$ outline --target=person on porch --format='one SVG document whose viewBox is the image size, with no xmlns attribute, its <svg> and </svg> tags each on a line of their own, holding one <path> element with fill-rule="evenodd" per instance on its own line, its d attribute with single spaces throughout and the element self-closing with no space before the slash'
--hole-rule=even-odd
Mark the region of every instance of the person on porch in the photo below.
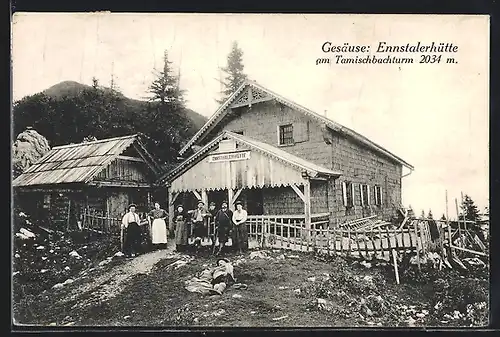
<svg viewBox="0 0 500 337">
<path fill-rule="evenodd" d="M 142 232 L 140 226 L 141 221 L 139 216 L 136 212 L 136 204 L 132 204 L 128 206 L 129 211 L 122 217 L 122 226 L 121 224 L 123 243 L 123 253 L 128 257 L 134 257 L 140 253 L 141 247 L 141 240 Z"/>
<path fill-rule="evenodd" d="M 233 224 L 233 243 L 235 250 L 239 251 L 240 253 L 248 251 L 248 233 L 246 221 L 247 221 L 247 210 L 243 209 L 243 205 L 241 201 L 237 201 L 235 205 L 236 205 L 236 209 L 233 213 L 232 220 Z"/>
<path fill-rule="evenodd" d="M 219 244 L 218 250 L 215 255 L 220 255 L 228 239 L 230 231 L 232 227 L 232 215 L 233 217 L 232 211 L 228 209 L 228 203 L 224 201 L 221 205 L 221 209 L 216 213 L 215 218 L 215 225 L 216 229 L 215 230 Z M 214 253 L 216 247 L 214 245 Z"/>
<path fill-rule="evenodd" d="M 188 216 L 187 212 L 184 209 L 182 205 L 178 205 L 176 211 L 174 215 L 175 227 L 176 227 L 175 231 L 175 235 L 176 251 L 181 252 L 185 251 L 187 247 L 188 243 L 188 228 L 187 224 Z"/>
<path fill-rule="evenodd" d="M 164 246 L 167 244 L 167 226 L 165 220 L 168 214 L 164 209 L 160 208 L 160 204 L 156 201 L 154 204 L 154 209 L 149 212 L 148 216 L 150 220 L 151 228 L 151 240 L 153 247 Z"/>
<path fill-rule="evenodd" d="M 194 244 L 197 249 L 201 248 L 202 238 L 207 236 L 207 224 L 205 220 L 209 214 L 206 212 L 204 207 L 205 205 L 203 201 L 199 200 L 197 205 L 197 209 L 188 211 L 191 215 L 191 223 L 193 227 Z"/>
</svg>

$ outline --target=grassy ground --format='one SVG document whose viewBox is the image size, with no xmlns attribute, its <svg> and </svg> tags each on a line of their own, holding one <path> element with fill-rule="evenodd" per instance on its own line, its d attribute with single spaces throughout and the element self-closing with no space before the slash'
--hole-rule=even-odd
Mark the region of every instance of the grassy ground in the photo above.
<svg viewBox="0 0 500 337">
<path fill-rule="evenodd" d="M 61 290 L 49 290 L 32 298 L 28 303 L 18 303 L 16 319 L 20 323 L 88 325 L 141 326 L 175 327 L 192 326 L 288 327 L 309 326 L 331 327 L 344 326 L 413 326 L 460 325 L 465 323 L 466 310 L 462 309 L 462 318 L 443 320 L 443 310 L 433 309 L 437 302 L 435 282 L 410 283 L 405 281 L 399 285 L 395 283 L 392 267 L 383 264 L 367 268 L 359 263 L 341 258 L 326 258 L 308 253 L 299 253 L 276 250 L 267 250 L 268 258 L 250 258 L 249 253 L 242 255 L 227 255 L 235 265 L 234 272 L 237 281 L 249 285 L 247 290 L 238 290 L 230 287 L 220 296 L 205 296 L 184 290 L 184 282 L 216 261 L 206 251 L 190 256 L 173 255 L 169 250 L 154 253 L 164 256 L 155 261 L 151 271 L 135 273 L 116 286 L 119 290 L 115 296 L 106 300 L 89 300 L 105 283 L 90 291 L 84 292 L 68 301 L 71 288 L 87 283 L 119 266 L 106 266 Z M 489 286 L 472 279 L 470 287 Z M 180 260 L 188 263 L 176 268 L 173 263 Z M 479 297 L 469 300 L 477 302 L 484 298 Z"/>
</svg>

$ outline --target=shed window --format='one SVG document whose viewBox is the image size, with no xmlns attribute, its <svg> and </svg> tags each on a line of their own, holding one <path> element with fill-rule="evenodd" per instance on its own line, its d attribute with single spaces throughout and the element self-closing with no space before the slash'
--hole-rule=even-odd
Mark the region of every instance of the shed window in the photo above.
<svg viewBox="0 0 500 337">
<path fill-rule="evenodd" d="M 379 186 L 374 186 L 374 193 L 375 205 L 380 206 L 381 204 L 382 193 L 381 192 L 381 187 Z"/>
<path fill-rule="evenodd" d="M 241 135 L 244 135 L 244 131 L 242 130 L 238 131 L 233 131 L 233 133 Z"/>
<path fill-rule="evenodd" d="M 346 208 L 350 208 L 354 206 L 354 184 L 352 184 L 352 183 L 347 181 L 342 183 L 343 204 Z"/>
<path fill-rule="evenodd" d="M 286 124 L 288 125 L 283 125 L 279 126 L 279 145 L 287 145 L 292 144 L 294 143 L 293 134 L 293 125 L 291 124 Z"/>
</svg>

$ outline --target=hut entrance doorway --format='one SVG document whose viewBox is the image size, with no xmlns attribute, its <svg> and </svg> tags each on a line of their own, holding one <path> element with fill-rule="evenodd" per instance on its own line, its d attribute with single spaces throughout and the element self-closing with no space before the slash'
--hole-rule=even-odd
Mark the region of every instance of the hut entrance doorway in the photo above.
<svg viewBox="0 0 500 337">
<path fill-rule="evenodd" d="M 245 194 L 244 194 L 246 201 L 246 209 L 248 214 L 251 215 L 260 215 L 264 214 L 264 210 L 263 205 L 264 202 L 263 197 L 263 190 L 261 189 L 247 189 Z"/>
<path fill-rule="evenodd" d="M 213 191 L 208 191 L 208 203 L 213 202 L 216 204 L 216 209 L 220 209 L 222 201 L 228 201 L 228 191 L 226 190 L 215 190 Z"/>
</svg>

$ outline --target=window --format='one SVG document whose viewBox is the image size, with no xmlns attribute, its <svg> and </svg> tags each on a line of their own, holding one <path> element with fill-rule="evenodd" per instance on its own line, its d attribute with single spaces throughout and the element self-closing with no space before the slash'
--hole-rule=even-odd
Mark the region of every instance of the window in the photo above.
<svg viewBox="0 0 500 337">
<path fill-rule="evenodd" d="M 238 131 L 232 131 L 233 133 L 241 135 L 244 135 L 244 131 L 242 130 Z"/>
<path fill-rule="evenodd" d="M 374 193 L 375 205 L 380 206 L 382 199 L 381 201 L 382 196 L 381 191 L 381 187 L 379 186 L 374 186 Z"/>
<path fill-rule="evenodd" d="M 291 124 L 286 124 L 288 125 L 283 125 L 279 126 L 279 145 L 287 145 L 294 144 L 293 133 L 293 125 Z"/>
<path fill-rule="evenodd" d="M 355 185 L 350 182 L 343 182 L 342 185 L 342 189 L 343 203 L 346 208 L 350 208 L 354 206 L 354 186 Z"/>
<path fill-rule="evenodd" d="M 360 187 L 361 204 L 362 206 L 366 206 L 370 205 L 369 190 L 370 190 L 369 185 L 365 184 L 361 184 Z"/>
</svg>

